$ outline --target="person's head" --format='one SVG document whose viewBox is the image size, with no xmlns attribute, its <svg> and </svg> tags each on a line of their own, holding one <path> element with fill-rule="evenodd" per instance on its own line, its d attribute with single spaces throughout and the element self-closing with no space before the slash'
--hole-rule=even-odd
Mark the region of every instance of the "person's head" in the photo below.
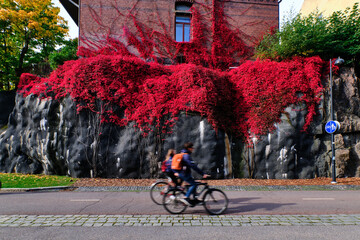
<svg viewBox="0 0 360 240">
<path fill-rule="evenodd" d="M 193 143 L 192 142 L 188 142 L 184 144 L 183 148 L 191 153 L 191 151 L 192 153 L 194 148 L 193 147 Z"/>
<path fill-rule="evenodd" d="M 175 153 L 176 153 L 174 149 L 169 149 L 166 155 L 165 159 L 167 160 L 175 155 Z"/>
</svg>

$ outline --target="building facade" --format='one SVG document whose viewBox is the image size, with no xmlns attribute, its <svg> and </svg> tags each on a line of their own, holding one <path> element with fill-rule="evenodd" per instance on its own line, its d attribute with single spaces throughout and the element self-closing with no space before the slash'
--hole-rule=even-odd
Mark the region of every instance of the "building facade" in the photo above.
<svg viewBox="0 0 360 240">
<path fill-rule="evenodd" d="M 191 7 L 197 9 L 202 18 L 202 22 L 211 31 L 213 23 L 217 21 L 213 14 L 221 8 L 226 20 L 230 28 L 238 32 L 242 37 L 246 44 L 253 47 L 261 37 L 266 32 L 272 27 L 278 28 L 279 18 L 279 0 L 160 0 L 83 0 L 79 1 L 69 0 L 61 0 L 61 2 L 72 16 L 72 18 L 78 20 L 79 32 L 80 46 L 84 46 L 84 41 L 96 41 L 102 38 L 110 37 L 116 39 L 124 41 L 124 35 L 129 32 L 142 39 L 159 34 L 163 37 L 170 38 L 178 42 L 191 42 L 194 34 L 192 27 L 193 15 L 193 11 Z"/>
<path fill-rule="evenodd" d="M 356 3 L 360 3 L 360 1 L 356 0 L 340 0 L 342 1 L 334 0 L 304 0 L 304 2 L 300 11 L 301 15 L 307 15 L 316 10 L 317 8 L 324 16 L 328 16 L 330 15 L 335 11 L 344 10 L 349 7 L 350 8 Z"/>
</svg>

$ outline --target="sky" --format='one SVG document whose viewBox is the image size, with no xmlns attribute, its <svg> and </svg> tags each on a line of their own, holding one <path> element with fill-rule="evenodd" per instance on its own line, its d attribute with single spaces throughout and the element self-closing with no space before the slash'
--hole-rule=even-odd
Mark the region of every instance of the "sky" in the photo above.
<svg viewBox="0 0 360 240">
<path fill-rule="evenodd" d="M 290 18 L 288 17 L 294 16 L 298 13 L 302 5 L 304 0 L 283 0 L 280 4 L 280 17 L 279 15 L 280 22 L 280 26 L 282 25 L 284 21 L 285 21 Z M 59 0 L 52 0 L 55 6 L 60 7 L 60 14 L 64 19 L 68 21 L 69 31 L 69 37 L 72 39 L 78 37 L 78 28 L 75 23 L 67 13 L 65 9 L 61 5 Z"/>
<path fill-rule="evenodd" d="M 280 26 L 290 18 L 295 16 L 300 10 L 304 1 L 305 0 L 282 0 L 282 1 L 280 4 L 279 14 Z"/>
</svg>

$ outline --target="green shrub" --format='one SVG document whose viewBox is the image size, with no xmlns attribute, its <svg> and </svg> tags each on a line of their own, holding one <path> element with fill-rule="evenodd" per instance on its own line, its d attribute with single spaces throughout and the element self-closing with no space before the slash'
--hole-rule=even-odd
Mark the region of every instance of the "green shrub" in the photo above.
<svg viewBox="0 0 360 240">
<path fill-rule="evenodd" d="M 60 50 L 52 52 L 49 57 L 50 67 L 54 70 L 60 65 L 62 65 L 65 61 L 74 60 L 78 59 L 77 52 L 78 43 L 78 39 L 76 37 L 75 39 L 64 41 L 64 45 Z"/>
<path fill-rule="evenodd" d="M 358 67 L 360 58 L 360 14 L 359 5 L 357 2 L 351 9 L 349 8 L 343 11 L 334 12 L 330 17 L 323 17 L 319 11 L 316 11 L 307 16 L 298 15 L 290 21 L 284 24 L 281 30 L 274 33 L 269 33 L 264 36 L 263 39 L 256 48 L 256 56 L 262 59 L 283 60 L 295 56 L 319 56 L 323 59 L 326 60 L 340 56 L 346 60 L 347 64 L 352 64 Z"/>
</svg>

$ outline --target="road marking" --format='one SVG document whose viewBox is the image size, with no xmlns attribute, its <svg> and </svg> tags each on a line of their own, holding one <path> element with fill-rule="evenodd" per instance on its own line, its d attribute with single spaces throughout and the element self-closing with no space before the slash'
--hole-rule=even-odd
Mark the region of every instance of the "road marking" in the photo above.
<svg viewBox="0 0 360 240">
<path fill-rule="evenodd" d="M 69 201 L 74 202 L 98 202 L 101 200 L 99 199 L 72 199 Z"/>
<path fill-rule="evenodd" d="M 302 200 L 307 201 L 332 201 L 336 199 L 334 198 L 302 198 Z"/>
</svg>

